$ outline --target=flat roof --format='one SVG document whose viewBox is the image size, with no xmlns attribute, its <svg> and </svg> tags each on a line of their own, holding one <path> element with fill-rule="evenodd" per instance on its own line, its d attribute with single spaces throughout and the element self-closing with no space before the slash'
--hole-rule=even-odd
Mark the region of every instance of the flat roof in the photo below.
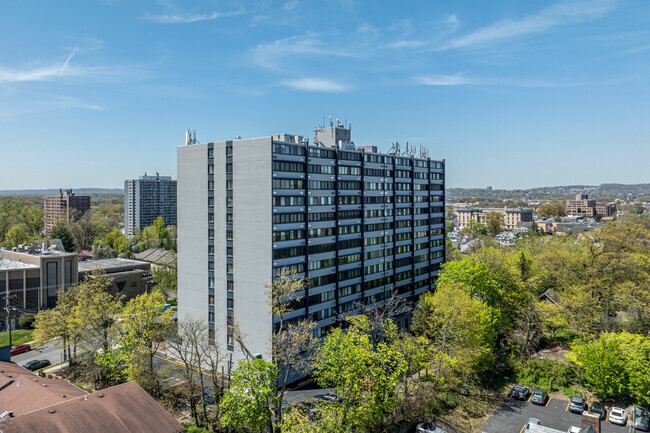
<svg viewBox="0 0 650 433">
<path fill-rule="evenodd" d="M 0 261 L 0 270 L 13 270 L 36 269 L 40 269 L 40 266 L 32 264 L 28 264 L 21 262 L 2 258 Z"/>
<path fill-rule="evenodd" d="M 119 258 L 108 258 L 110 259 L 105 259 L 81 261 L 78 262 L 78 268 L 79 272 L 88 271 L 92 271 L 98 269 L 115 269 L 130 266 L 134 267 L 143 265 L 150 266 L 149 262 L 142 261 L 129 259 Z"/>
</svg>

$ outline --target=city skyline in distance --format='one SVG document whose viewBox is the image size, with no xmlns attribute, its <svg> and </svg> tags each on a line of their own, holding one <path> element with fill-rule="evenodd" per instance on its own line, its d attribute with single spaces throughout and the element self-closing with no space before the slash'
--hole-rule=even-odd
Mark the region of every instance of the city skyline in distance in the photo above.
<svg viewBox="0 0 650 433">
<path fill-rule="evenodd" d="M 186 128 L 196 129 L 199 142 L 284 133 L 300 134 L 312 140 L 312 129 L 329 116 L 353 123 L 352 138 L 358 146 L 375 145 L 385 153 L 395 141 L 428 147 L 430 156 L 447 160 L 447 186 L 519 189 L 558 185 L 615 183 L 634 184 L 647 182 L 646 165 L 650 159 L 648 114 L 650 33 L 644 20 L 650 4 L 611 0 L 573 0 L 526 4 L 514 1 L 484 3 L 420 2 L 371 8 L 361 2 L 343 1 L 319 4 L 298 1 L 274 2 L 146 2 L 134 4 L 117 0 L 108 2 L 70 2 L 60 6 L 43 2 L 7 4 L 0 21 L 4 37 L 0 41 L 0 142 L 3 152 L 0 186 L 3 190 L 54 188 L 59 186 L 118 187 L 124 180 L 157 170 L 176 179 L 176 146 L 183 144 Z"/>
</svg>

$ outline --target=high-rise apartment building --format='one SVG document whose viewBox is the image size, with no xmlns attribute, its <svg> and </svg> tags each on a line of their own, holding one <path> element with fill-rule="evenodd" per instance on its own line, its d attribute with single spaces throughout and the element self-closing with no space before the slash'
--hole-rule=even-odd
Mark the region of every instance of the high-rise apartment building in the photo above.
<svg viewBox="0 0 650 433">
<path fill-rule="evenodd" d="M 177 182 L 169 176 L 161 176 L 157 172 L 155 176 L 142 176 L 138 179 L 126 180 L 124 188 L 124 209 L 125 231 L 127 235 L 133 234 L 136 229 L 141 229 L 152 224 L 157 217 L 161 216 L 166 225 L 176 225 L 177 219 Z"/>
<path fill-rule="evenodd" d="M 58 195 L 50 195 L 44 196 L 44 225 L 45 235 L 49 236 L 52 228 L 58 220 L 62 220 L 69 223 L 81 217 L 84 213 L 90 209 L 90 195 L 75 195 L 70 188 L 66 190 L 60 190 Z"/>
<path fill-rule="evenodd" d="M 315 336 L 321 336 L 337 323 L 337 316 L 354 313 L 360 302 L 383 302 L 395 290 L 400 298 L 418 299 L 420 295 L 434 288 L 440 266 L 444 259 L 445 238 L 444 213 L 444 161 L 406 155 L 384 154 L 355 149 L 350 140 L 350 130 L 340 125 L 316 130 L 315 147 L 302 137 L 284 134 L 258 138 L 185 145 L 178 148 L 178 284 L 180 321 L 189 316 L 204 320 L 224 345 L 238 357 L 231 330 L 232 317 L 247 335 L 248 348 L 254 353 L 268 354 L 273 322 L 265 296 L 265 286 L 285 268 L 305 277 L 307 284 L 302 301 L 285 319 L 308 317 L 318 322 Z M 408 326 L 408 316 L 398 319 L 400 326 Z"/>
</svg>

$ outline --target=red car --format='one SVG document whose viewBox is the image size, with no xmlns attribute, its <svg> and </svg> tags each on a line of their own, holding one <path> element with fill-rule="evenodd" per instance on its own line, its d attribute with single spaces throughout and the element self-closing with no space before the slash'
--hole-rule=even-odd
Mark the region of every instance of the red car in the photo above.
<svg viewBox="0 0 650 433">
<path fill-rule="evenodd" d="M 29 344 L 20 344 L 13 347 L 10 352 L 11 355 L 15 355 L 29 351 L 31 348 Z"/>
</svg>

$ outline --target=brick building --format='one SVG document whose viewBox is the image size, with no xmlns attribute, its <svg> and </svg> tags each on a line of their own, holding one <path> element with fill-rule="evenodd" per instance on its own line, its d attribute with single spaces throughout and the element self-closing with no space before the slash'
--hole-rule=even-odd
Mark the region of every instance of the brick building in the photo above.
<svg viewBox="0 0 650 433">
<path fill-rule="evenodd" d="M 45 235 L 49 236 L 51 230 L 58 220 L 62 220 L 69 222 L 73 221 L 81 217 L 84 213 L 90 209 L 90 195 L 77 195 L 73 193 L 71 189 L 65 190 L 60 189 L 59 194 L 44 196 L 44 225 Z"/>
</svg>

